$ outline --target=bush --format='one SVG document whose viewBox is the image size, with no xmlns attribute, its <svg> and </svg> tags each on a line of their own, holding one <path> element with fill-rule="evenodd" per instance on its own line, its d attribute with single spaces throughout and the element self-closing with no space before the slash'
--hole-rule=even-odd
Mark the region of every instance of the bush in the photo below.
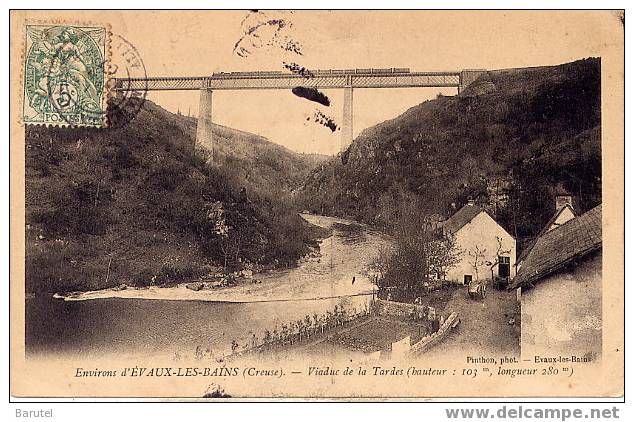
<svg viewBox="0 0 634 422">
<path fill-rule="evenodd" d="M 108 211 L 99 206 L 89 205 L 84 205 L 70 200 L 66 206 L 58 206 L 51 209 L 36 211 L 31 214 L 31 221 L 34 223 L 39 223 L 43 225 L 48 236 L 69 235 L 69 236 L 86 234 L 95 235 L 104 235 L 111 220 Z"/>
<path fill-rule="evenodd" d="M 27 251 L 25 263 L 25 271 L 26 291 L 31 292 L 64 292 L 80 290 L 89 290 L 97 287 L 95 281 L 105 279 L 108 265 L 94 260 L 94 251 L 86 245 L 77 244 L 61 245 L 55 244 L 41 250 L 31 250 Z"/>
<path fill-rule="evenodd" d="M 58 184 L 51 184 L 48 189 L 49 204 L 42 204 L 43 208 L 34 210 L 27 215 L 29 222 L 43 224 L 46 236 L 71 236 L 87 234 L 94 235 L 103 235 L 112 220 L 109 209 L 112 199 L 111 186 L 103 180 L 95 181 L 96 176 L 85 176 L 74 183 Z"/>
<path fill-rule="evenodd" d="M 115 154 L 113 162 L 113 170 L 118 169 L 128 169 L 137 165 L 138 161 L 130 149 L 126 144 L 122 144 L 118 146 Z"/>
<path fill-rule="evenodd" d="M 143 269 L 137 273 L 133 276 L 132 281 L 136 286 L 148 286 L 154 283 L 152 280 L 154 276 L 153 272 L 148 269 Z"/>
<path fill-rule="evenodd" d="M 149 186 L 162 190 L 173 191 L 187 176 L 186 166 L 181 163 L 173 161 L 165 161 L 155 166 L 155 167 L 149 174 L 147 178 L 147 182 Z"/>
<path fill-rule="evenodd" d="M 199 265 L 191 265 L 175 263 L 171 261 L 163 264 L 159 275 L 167 279 L 167 281 L 174 282 L 178 282 L 199 277 L 203 273 L 200 269 Z"/>
</svg>

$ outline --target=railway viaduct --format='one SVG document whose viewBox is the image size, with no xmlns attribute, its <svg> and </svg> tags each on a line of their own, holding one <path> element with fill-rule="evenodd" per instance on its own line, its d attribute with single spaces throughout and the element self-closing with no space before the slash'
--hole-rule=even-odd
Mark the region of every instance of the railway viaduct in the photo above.
<svg viewBox="0 0 634 422">
<path fill-rule="evenodd" d="M 343 115 L 341 122 L 341 138 L 340 151 L 344 150 L 351 144 L 353 135 L 353 90 L 360 88 L 444 87 L 457 88 L 458 94 L 487 70 L 480 69 L 440 72 L 413 72 L 406 68 L 386 68 L 388 69 L 308 70 L 298 73 L 274 71 L 236 72 L 215 72 L 211 76 L 189 77 L 167 77 L 121 78 L 115 79 L 114 90 L 118 92 L 135 92 L 185 90 L 195 90 L 200 92 L 200 101 L 196 140 L 196 147 L 208 151 L 209 161 L 213 161 L 212 104 L 214 90 L 292 89 L 298 87 L 321 89 L 344 89 Z"/>
</svg>

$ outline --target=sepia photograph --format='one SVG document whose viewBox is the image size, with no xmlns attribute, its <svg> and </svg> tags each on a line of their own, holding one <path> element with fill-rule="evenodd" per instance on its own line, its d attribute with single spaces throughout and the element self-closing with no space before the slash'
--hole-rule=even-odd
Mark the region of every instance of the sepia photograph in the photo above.
<svg viewBox="0 0 634 422">
<path fill-rule="evenodd" d="M 624 11 L 576 10 L 347 10 L 13 10 L 10 14 L 11 124 L 11 395 L 18 397 L 80 398 L 115 397 L 239 400 L 407 400 L 534 397 L 623 397 L 624 388 Z"/>
</svg>

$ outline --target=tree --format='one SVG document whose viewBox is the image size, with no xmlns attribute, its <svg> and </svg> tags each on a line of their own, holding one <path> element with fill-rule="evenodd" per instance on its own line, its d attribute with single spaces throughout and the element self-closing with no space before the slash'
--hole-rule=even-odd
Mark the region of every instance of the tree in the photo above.
<svg viewBox="0 0 634 422">
<path fill-rule="evenodd" d="M 431 271 L 436 273 L 437 277 L 443 280 L 446 280 L 448 270 L 454 267 L 458 263 L 463 252 L 458 246 L 454 236 L 448 235 L 430 244 L 430 260 L 429 260 Z"/>
<path fill-rule="evenodd" d="M 268 347 L 272 341 L 272 337 L 271 333 L 268 329 L 264 331 L 263 340 L 263 344 L 265 348 L 269 348 Z"/>
<path fill-rule="evenodd" d="M 491 264 L 491 277 L 492 281 L 494 278 L 494 268 L 499 265 L 500 261 L 500 256 L 503 256 L 510 255 L 511 251 L 511 249 L 503 249 L 502 238 L 496 235 L 496 239 L 498 244 L 496 252 L 494 261 Z"/>
<path fill-rule="evenodd" d="M 369 272 L 380 290 L 390 288 L 398 291 L 397 296 L 407 300 L 417 297 L 423 283 L 433 283 L 438 279 L 444 279 L 448 270 L 457 264 L 461 253 L 453 237 L 444 235 L 429 223 L 430 219 L 420 210 L 424 208 L 415 199 L 404 203 L 399 213 L 399 218 L 392 222 L 394 241 L 393 248 L 384 247 L 379 249 L 377 256 L 371 261 L 368 267 Z"/>
<path fill-rule="evenodd" d="M 304 319 L 303 323 L 305 328 L 306 336 L 308 338 L 310 337 L 311 329 L 311 319 L 310 315 L 307 314 Z"/>
<path fill-rule="evenodd" d="M 212 234 L 221 237 L 220 247 L 223 257 L 224 265 L 223 263 L 223 268 L 226 273 L 227 269 L 228 258 L 230 254 L 230 244 L 231 240 L 229 234 L 231 227 L 227 222 L 225 216 L 225 209 L 221 201 L 216 201 L 208 205 L 207 210 L 207 219 L 212 223 Z"/>
<path fill-rule="evenodd" d="M 381 245 L 378 250 L 376 257 L 369 262 L 367 269 L 370 280 L 374 283 L 378 285 L 379 281 L 385 278 L 389 271 L 393 250 L 389 247 L 385 245 Z"/>
<path fill-rule="evenodd" d="M 471 258 L 470 263 L 474 269 L 475 273 L 475 280 L 479 282 L 479 269 L 486 263 L 484 257 L 486 252 L 486 248 L 480 248 L 477 244 L 474 249 L 469 251 L 468 253 Z"/>
</svg>

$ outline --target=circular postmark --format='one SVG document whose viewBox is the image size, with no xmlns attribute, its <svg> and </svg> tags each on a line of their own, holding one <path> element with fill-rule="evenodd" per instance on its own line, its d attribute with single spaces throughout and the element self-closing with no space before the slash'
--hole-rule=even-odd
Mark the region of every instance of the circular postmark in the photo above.
<svg viewBox="0 0 634 422">
<path fill-rule="evenodd" d="M 111 56 L 107 56 L 108 38 L 104 28 L 61 26 L 52 26 L 41 30 L 37 34 L 36 40 L 29 50 L 26 60 L 25 99 L 31 109 L 37 112 L 44 123 L 99 127 L 107 126 L 114 127 L 124 125 L 136 115 L 143 105 L 147 92 L 144 83 L 146 76 L 145 66 L 136 48 L 121 36 L 113 35 Z M 134 84 L 129 82 L 135 80 Z"/>
<path fill-rule="evenodd" d="M 143 61 L 136 47 L 120 35 L 113 35 L 111 59 L 105 72 L 108 76 L 106 85 L 108 94 L 107 120 L 109 127 L 120 127 L 131 121 L 141 109 L 146 101 L 148 89 L 147 84 L 147 72 Z"/>
</svg>

